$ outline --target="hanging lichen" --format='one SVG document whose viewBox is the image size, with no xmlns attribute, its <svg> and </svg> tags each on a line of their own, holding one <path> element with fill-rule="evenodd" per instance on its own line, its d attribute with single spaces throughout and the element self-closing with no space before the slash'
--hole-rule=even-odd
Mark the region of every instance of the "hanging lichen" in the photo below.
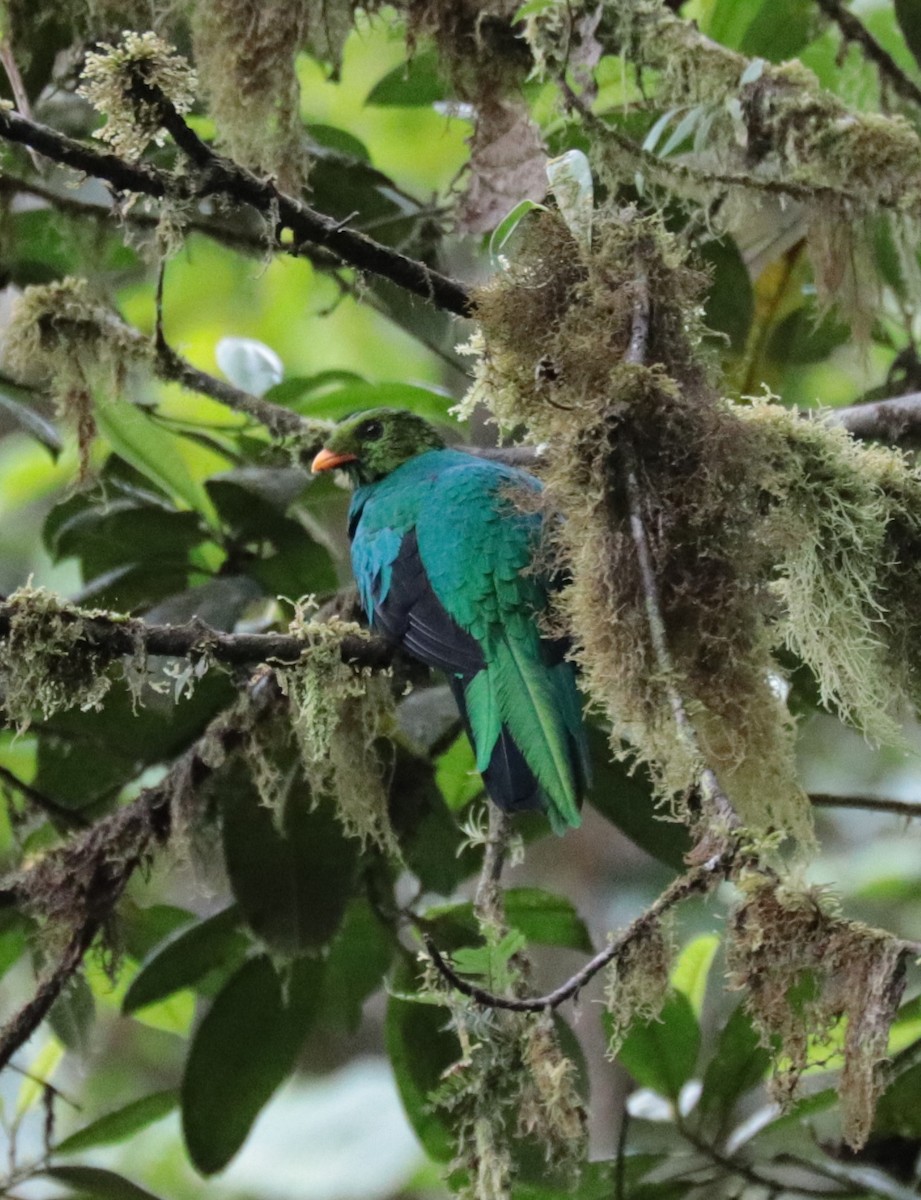
<svg viewBox="0 0 921 1200">
<path fill-rule="evenodd" d="M 144 88 L 156 88 L 180 114 L 188 112 L 194 102 L 197 82 L 195 73 L 186 61 L 169 44 L 152 32 L 139 33 L 127 32 L 117 46 L 102 44 L 100 51 L 87 54 L 80 92 L 101 112 L 106 114 L 107 121 L 95 135 L 110 145 L 114 152 L 131 161 L 139 159 L 152 141 L 159 145 L 163 143 L 162 114 L 159 104 L 144 93 Z"/>
<path fill-rule="evenodd" d="M 815 1048 L 833 1045 L 832 1034 L 844 1019 L 843 1063 L 839 1084 L 844 1140 L 856 1150 L 865 1142 L 871 1128 L 875 1104 L 882 1090 L 881 1066 L 886 1059 L 889 1033 L 904 987 L 904 947 L 891 935 L 839 917 L 816 891 L 798 892 L 758 877 L 742 882 L 743 900 L 732 919 L 727 960 L 732 985 L 744 991 L 745 1003 L 766 1046 L 772 1049 L 775 1059 L 774 1094 L 782 1103 L 790 1100 Z"/>
<path fill-rule="evenodd" d="M 664 928 L 661 921 L 651 922 L 641 936 L 632 940 L 623 952 L 613 960 L 607 974 L 605 990 L 605 1006 L 609 1015 L 608 1034 L 608 1054 L 615 1057 L 631 1024 L 635 1021 L 649 1022 L 657 1019 L 668 996 L 670 973 L 674 950 L 670 932 Z"/>
<path fill-rule="evenodd" d="M 270 0 L 265 4 L 247 0 L 197 0 L 192 16 L 195 59 L 217 128 L 218 143 L 240 162 L 258 172 L 276 175 L 285 190 L 298 190 L 305 181 L 308 168 L 305 131 L 300 118 L 300 91 L 295 67 L 297 54 L 307 39 L 311 4 L 304 0 Z"/>
<path fill-rule="evenodd" d="M 301 613 L 291 627 L 305 639 L 305 652 L 296 666 L 277 669 L 278 681 L 291 703 L 293 728 L 304 769 L 315 796 L 333 794 L 346 832 L 375 843 L 388 853 L 399 854 L 388 816 L 385 768 L 379 747 L 392 725 L 392 703 L 386 680 L 367 671 L 358 670 L 342 662 L 341 643 L 343 635 L 361 633 L 359 626 L 334 619 L 321 623 L 309 623 Z"/>
<path fill-rule="evenodd" d="M 548 443 L 547 502 L 566 517 L 555 526 L 559 553 L 571 566 L 573 582 L 561 598 L 588 695 L 612 722 L 612 747 L 620 754 L 624 739 L 650 767 L 661 795 L 687 821 L 705 816 L 688 808 L 701 762 L 676 725 L 668 694 L 674 687 L 685 699 L 703 754 L 748 824 L 762 832 L 778 826 L 807 841 L 811 824 L 807 805 L 795 781 L 790 721 L 768 680 L 773 669 L 765 615 L 776 605 L 767 588 L 769 572 L 765 543 L 755 535 L 763 515 L 751 471 L 758 458 L 758 434 L 719 401 L 700 357 L 699 313 L 704 277 L 685 266 L 680 250 L 655 221 L 639 221 L 629 214 L 598 214 L 594 249 L 579 247 L 559 217 L 549 213 L 533 221 L 509 270 L 477 294 L 477 309 L 484 337 L 471 401 L 484 400 L 507 426 L 526 422 L 535 440 Z M 652 646 L 643 580 L 640 576 L 624 485 L 622 440 L 628 439 L 637 458 L 647 531 L 675 678 L 665 679 Z M 643 363 L 625 363 L 639 275 L 643 275 L 652 315 Z"/>
<path fill-rule="evenodd" d="M 80 455 L 82 482 L 90 473 L 89 454 L 96 430 L 93 412 L 94 401 L 114 397 L 123 389 L 129 365 L 149 360 L 153 351 L 150 342 L 119 321 L 109 309 L 93 297 L 85 279 L 67 277 L 54 283 L 26 288 L 13 309 L 6 337 L 5 359 L 14 370 L 45 375 L 60 416 L 75 427 Z"/>
<path fill-rule="evenodd" d="M 78 707 L 81 711 L 99 708 L 112 683 L 105 669 L 112 657 L 103 648 L 95 646 L 85 623 L 95 615 L 63 604 L 52 592 L 28 585 L 15 591 L 5 602 L 8 626 L 3 654 L 0 658 L 0 703 L 6 719 L 23 729 L 27 728 L 33 715 L 38 712 L 46 719 L 58 712 Z"/>
<path fill-rule="evenodd" d="M 587 1132 L 587 1114 L 578 1090 L 576 1065 L 561 1051 L 557 1030 L 550 1015 L 474 1011 L 465 1007 L 455 1011 L 455 1024 L 465 1052 L 462 1060 L 449 1068 L 431 1101 L 447 1115 L 455 1134 L 457 1150 L 451 1169 L 458 1196 L 476 1200 L 508 1200 L 516 1176 L 518 1159 L 536 1144 L 546 1165 L 569 1170 L 584 1160 Z"/>
</svg>

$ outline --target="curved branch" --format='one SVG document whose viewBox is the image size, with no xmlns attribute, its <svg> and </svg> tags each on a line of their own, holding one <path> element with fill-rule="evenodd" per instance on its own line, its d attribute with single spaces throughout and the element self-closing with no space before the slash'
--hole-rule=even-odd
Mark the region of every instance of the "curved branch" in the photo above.
<svg viewBox="0 0 921 1200">
<path fill-rule="evenodd" d="M 642 940 L 665 913 L 692 895 L 709 893 L 730 874 L 737 856 L 737 848 L 731 847 L 719 855 L 675 880 L 644 913 L 639 916 L 630 926 L 565 982 L 551 992 L 538 997 L 511 998 L 494 994 L 462 978 L 439 951 L 429 935 L 422 935 L 426 950 L 440 973 L 455 989 L 484 1007 L 519 1012 L 537 1012 L 554 1009 L 578 994 L 585 985 L 607 965 L 620 957 L 636 942 Z"/>
<path fill-rule="evenodd" d="M 163 97 L 163 123 L 198 170 L 198 175 L 176 177 L 147 164 L 131 164 L 113 154 L 101 152 L 52 129 L 9 111 L 0 111 L 0 138 L 35 149 L 51 160 L 109 183 L 117 191 L 138 193 L 159 199 L 196 200 L 214 194 L 254 209 L 273 225 L 275 246 L 290 253 L 292 247 L 281 242 L 284 229 L 294 234 L 295 248 L 305 243 L 327 249 L 347 265 L 382 277 L 442 309 L 460 316 L 470 316 L 474 308 L 469 291 L 463 284 L 326 216 L 279 190 L 271 180 L 263 180 L 230 159 L 216 154 L 187 125 Z"/>
</svg>

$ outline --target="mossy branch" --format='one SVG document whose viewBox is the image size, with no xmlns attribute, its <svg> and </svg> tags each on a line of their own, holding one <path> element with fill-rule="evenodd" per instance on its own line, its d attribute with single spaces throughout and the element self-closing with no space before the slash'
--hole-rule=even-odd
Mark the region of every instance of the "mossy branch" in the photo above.
<svg viewBox="0 0 921 1200">
<path fill-rule="evenodd" d="M 777 65 L 754 61 L 702 35 L 695 23 L 677 17 L 657 0 L 627 0 L 607 8 L 597 35 L 609 52 L 620 51 L 638 66 L 660 71 L 660 98 L 664 106 L 735 102 L 719 114 L 720 140 L 730 158 L 744 147 L 744 166 L 730 184 L 758 189 L 768 183 L 780 190 L 822 199 L 831 194 L 868 212 L 884 207 L 907 215 L 921 210 L 921 139 L 903 118 L 855 112 L 837 97 L 822 90 L 813 74 L 796 61 Z"/>
<path fill-rule="evenodd" d="M 643 496 L 639 478 L 639 467 L 635 448 L 629 434 L 624 433 L 618 449 L 628 502 L 630 531 L 636 554 L 654 658 L 663 681 L 678 736 L 684 744 L 690 759 L 698 764 L 699 786 L 708 817 L 706 837 L 709 846 L 714 838 L 718 841 L 739 828 L 740 821 L 714 770 L 704 759 L 694 727 L 688 715 L 685 702 L 676 684 L 676 673 L 668 646 L 668 635 L 646 529 Z M 641 367 L 646 364 L 650 331 L 650 301 L 645 271 L 638 265 L 634 286 L 633 310 L 629 343 L 623 360 L 628 366 Z"/>
<path fill-rule="evenodd" d="M 116 191 L 187 203 L 215 195 L 255 210 L 272 225 L 272 247 L 283 253 L 299 252 L 303 245 L 317 246 L 332 253 L 344 264 L 388 280 L 440 308 L 460 316 L 472 315 L 472 301 L 464 284 L 378 242 L 280 191 L 271 180 L 261 179 L 232 160 L 215 153 L 192 132 L 164 97 L 163 124 L 198 169 L 194 174 L 176 176 L 143 163 L 133 164 L 114 154 L 101 152 L 46 126 L 10 111 L 0 110 L 0 139 L 34 149 L 50 160 L 110 184 Z M 293 243 L 284 240 L 286 230 L 293 236 Z"/>
<path fill-rule="evenodd" d="M 142 620 L 102 613 L 86 612 L 75 606 L 59 603 L 54 615 L 65 624 L 80 625 L 75 645 L 86 644 L 100 664 L 127 656 L 148 655 L 191 658 L 207 656 L 217 662 L 233 666 L 267 663 L 297 664 L 311 644 L 304 637 L 282 633 L 249 634 L 219 632 L 197 619 L 182 625 L 150 625 Z M 381 670 L 391 665 L 395 646 L 384 638 L 346 632 L 339 643 L 342 662 L 352 666 Z M 0 641 L 9 638 L 12 622 L 22 608 L 14 602 L 0 603 Z"/>
<path fill-rule="evenodd" d="M 76 973 L 100 930 L 106 925 L 135 870 L 171 838 L 176 798 L 184 799 L 202 787 L 222 758 L 240 745 L 245 731 L 267 715 L 283 699 L 272 673 L 263 670 L 253 677 L 242 700 L 234 709 L 215 718 L 198 741 L 178 759 L 159 783 L 144 790 L 138 798 L 58 849 L 51 851 L 31 866 L 7 877 L 0 885 L 0 907 L 20 905 L 71 931 L 64 950 L 52 969 L 40 981 L 34 996 L 0 1028 L 0 1071 L 43 1021 L 68 980 Z"/>
</svg>

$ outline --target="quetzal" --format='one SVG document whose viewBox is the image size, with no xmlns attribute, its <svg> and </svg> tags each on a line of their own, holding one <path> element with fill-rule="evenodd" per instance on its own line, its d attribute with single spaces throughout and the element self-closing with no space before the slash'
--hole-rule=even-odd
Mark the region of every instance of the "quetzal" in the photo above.
<svg viewBox="0 0 921 1200">
<path fill-rule="evenodd" d="M 579 806 L 588 781 L 588 755 L 574 668 L 564 657 L 565 646 L 540 628 L 551 584 L 535 563 L 543 518 L 538 505 L 522 506 L 522 497 L 540 491 L 540 482 L 526 472 L 447 447 L 433 426 L 408 411 L 380 408 L 346 419 L 335 428 L 311 465 L 314 472 L 343 467 L 356 485 L 349 511 L 352 565 L 362 604 L 372 629 L 402 644 L 413 656 L 445 673 L 472 743 L 488 794 L 503 811 L 543 809 L 557 833 L 580 823 Z"/>
</svg>

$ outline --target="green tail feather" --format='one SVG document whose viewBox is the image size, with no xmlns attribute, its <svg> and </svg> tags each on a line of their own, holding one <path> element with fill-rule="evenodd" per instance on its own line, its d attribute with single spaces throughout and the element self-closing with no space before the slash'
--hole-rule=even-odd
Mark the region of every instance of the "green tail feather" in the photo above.
<svg viewBox="0 0 921 1200">
<path fill-rule="evenodd" d="M 535 656 L 531 647 L 512 638 L 493 645 L 486 673 L 495 695 L 500 721 L 505 723 L 546 796 L 548 817 L 555 832 L 578 826 L 581 820 L 578 805 L 578 769 L 573 760 L 573 750 L 581 744 L 581 716 L 572 712 L 575 689 L 570 669 L 565 663 L 549 668 Z M 574 714 L 576 718 L 575 727 L 570 722 Z"/>
</svg>

